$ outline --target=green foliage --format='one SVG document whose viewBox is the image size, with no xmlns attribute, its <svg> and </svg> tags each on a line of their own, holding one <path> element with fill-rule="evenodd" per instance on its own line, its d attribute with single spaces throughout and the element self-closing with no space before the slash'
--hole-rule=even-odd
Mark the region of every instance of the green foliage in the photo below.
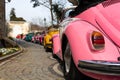
<svg viewBox="0 0 120 80">
<path fill-rule="evenodd" d="M 8 37 L 9 39 L 14 41 L 15 40 L 11 37 Z"/>
<path fill-rule="evenodd" d="M 53 10 L 56 16 L 58 21 L 61 19 L 62 13 L 63 8 L 58 6 L 60 5 L 58 4 L 53 4 L 52 7 L 53 5 Z"/>
<path fill-rule="evenodd" d="M 50 4 L 49 0 L 31 0 L 32 3 L 33 1 L 33 6 L 34 8 L 40 6 L 41 5 L 45 7 L 50 9 Z"/>
<path fill-rule="evenodd" d="M 0 48 L 0 57 L 1 57 L 12 54 L 19 51 L 21 49 L 17 47 L 18 48 Z"/>
<path fill-rule="evenodd" d="M 27 21 L 25 20 L 21 17 L 16 17 L 15 9 L 13 8 L 12 7 L 10 14 L 10 21 Z"/>
<path fill-rule="evenodd" d="M 14 20 L 16 17 L 15 9 L 13 8 L 12 7 L 10 14 L 10 21 Z"/>
<path fill-rule="evenodd" d="M 11 2 L 11 0 L 8 0 L 8 2 Z"/>
<path fill-rule="evenodd" d="M 57 21 L 57 24 L 60 20 L 61 16 L 61 12 L 64 6 L 64 4 L 62 0 L 61 1 L 59 0 L 54 1 L 56 0 L 31 0 L 32 3 L 33 1 L 33 7 L 36 7 L 41 5 L 49 9 L 51 13 L 51 17 L 52 25 L 54 24 L 52 23 Z M 55 17 L 54 15 L 55 13 Z"/>
<path fill-rule="evenodd" d="M 40 5 L 40 4 L 39 0 L 32 0 L 30 1 L 35 3 L 33 3 L 33 7 L 41 6 Z"/>
</svg>

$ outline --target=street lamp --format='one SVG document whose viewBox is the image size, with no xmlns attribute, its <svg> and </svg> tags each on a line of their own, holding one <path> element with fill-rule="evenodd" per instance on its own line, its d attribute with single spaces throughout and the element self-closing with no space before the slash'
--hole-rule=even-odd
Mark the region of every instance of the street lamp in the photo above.
<svg viewBox="0 0 120 80">
<path fill-rule="evenodd" d="M 44 25 L 46 28 L 46 18 L 44 18 Z"/>
</svg>

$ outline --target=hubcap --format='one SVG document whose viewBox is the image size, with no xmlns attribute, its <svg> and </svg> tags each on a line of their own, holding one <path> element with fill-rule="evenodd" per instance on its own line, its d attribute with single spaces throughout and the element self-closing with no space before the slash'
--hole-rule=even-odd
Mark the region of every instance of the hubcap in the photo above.
<svg viewBox="0 0 120 80">
<path fill-rule="evenodd" d="M 71 51 L 69 50 L 65 53 L 64 57 L 65 63 L 65 67 L 67 74 L 70 70 L 70 66 L 71 60 Z"/>
</svg>

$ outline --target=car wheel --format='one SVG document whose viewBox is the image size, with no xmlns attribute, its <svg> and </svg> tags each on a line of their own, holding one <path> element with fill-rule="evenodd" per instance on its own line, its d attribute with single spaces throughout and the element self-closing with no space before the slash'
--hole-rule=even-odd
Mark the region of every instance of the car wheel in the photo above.
<svg viewBox="0 0 120 80">
<path fill-rule="evenodd" d="M 65 79 L 66 80 L 95 80 L 93 79 L 92 79 L 86 76 L 80 72 L 79 72 L 74 63 L 72 56 L 72 52 L 71 52 L 69 44 L 67 44 L 63 57 L 63 71 Z"/>
<path fill-rule="evenodd" d="M 44 48 L 47 53 L 47 48 L 45 44 L 44 47 Z"/>
<path fill-rule="evenodd" d="M 56 59 L 58 57 L 53 53 L 53 49 L 52 51 L 52 57 Z"/>
<path fill-rule="evenodd" d="M 45 47 L 45 51 L 48 52 L 48 47 Z"/>
</svg>

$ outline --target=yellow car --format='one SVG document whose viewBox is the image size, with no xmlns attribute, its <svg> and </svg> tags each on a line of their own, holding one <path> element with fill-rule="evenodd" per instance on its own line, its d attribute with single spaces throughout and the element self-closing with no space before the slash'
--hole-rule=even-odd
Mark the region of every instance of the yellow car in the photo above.
<svg viewBox="0 0 120 80">
<path fill-rule="evenodd" d="M 47 52 L 48 49 L 52 49 L 52 37 L 54 34 L 58 34 L 60 32 L 56 29 L 52 28 L 51 30 L 50 28 L 44 37 L 44 47 Z"/>
</svg>

